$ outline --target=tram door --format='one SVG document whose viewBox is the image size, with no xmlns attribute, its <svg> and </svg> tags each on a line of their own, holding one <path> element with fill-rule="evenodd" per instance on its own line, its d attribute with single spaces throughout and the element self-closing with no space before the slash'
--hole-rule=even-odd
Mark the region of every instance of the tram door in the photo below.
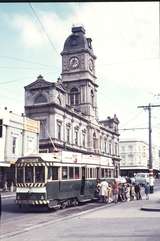
<svg viewBox="0 0 160 241">
<path fill-rule="evenodd" d="M 81 169 L 82 172 L 81 185 L 80 195 L 84 195 L 85 191 L 85 174 L 86 170 L 85 167 L 82 167 L 82 171 Z"/>
</svg>

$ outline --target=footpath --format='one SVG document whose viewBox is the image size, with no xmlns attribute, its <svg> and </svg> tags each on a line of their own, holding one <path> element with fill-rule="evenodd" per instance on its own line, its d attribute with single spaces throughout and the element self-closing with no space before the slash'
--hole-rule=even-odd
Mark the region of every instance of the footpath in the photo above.
<svg viewBox="0 0 160 241">
<path fill-rule="evenodd" d="M 148 203 L 146 203 L 143 207 L 142 205 L 141 210 L 146 211 L 156 212 L 160 212 L 160 191 L 155 191 L 154 193 L 150 194 L 149 193 L 149 198 Z"/>
</svg>

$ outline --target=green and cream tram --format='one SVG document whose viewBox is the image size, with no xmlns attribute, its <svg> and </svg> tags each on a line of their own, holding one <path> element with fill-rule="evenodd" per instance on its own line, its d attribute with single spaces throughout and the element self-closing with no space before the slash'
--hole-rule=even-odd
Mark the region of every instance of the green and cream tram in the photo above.
<svg viewBox="0 0 160 241">
<path fill-rule="evenodd" d="M 69 152 L 61 151 L 62 152 L 50 153 L 40 153 L 36 155 L 27 156 L 19 158 L 18 159 L 15 166 L 16 192 L 16 202 L 19 206 L 26 205 L 45 205 L 51 208 L 59 207 L 63 208 L 67 206 L 74 206 L 81 202 L 94 199 L 95 197 L 96 182 L 97 178 L 109 178 L 109 179 L 113 178 L 113 166 L 101 165 L 99 158 L 94 159 L 93 157 L 85 155 L 77 154 Z"/>
</svg>

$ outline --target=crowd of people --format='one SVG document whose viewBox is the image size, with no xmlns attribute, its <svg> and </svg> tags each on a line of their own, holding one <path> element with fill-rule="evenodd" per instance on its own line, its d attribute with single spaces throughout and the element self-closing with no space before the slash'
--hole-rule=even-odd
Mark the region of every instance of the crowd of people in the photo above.
<svg viewBox="0 0 160 241">
<path fill-rule="evenodd" d="M 99 202 L 106 203 L 110 203 L 112 202 L 116 203 L 120 201 L 121 202 L 137 200 L 141 200 L 142 198 L 141 192 L 142 190 L 142 186 L 138 183 L 133 183 L 129 182 L 123 183 L 118 182 L 116 179 L 112 182 L 107 182 L 107 180 L 100 181 L 100 179 L 97 179 L 97 183 L 96 188 L 95 195 L 97 198 Z M 150 187 L 149 183 L 146 183 L 144 186 L 144 192 L 146 196 L 146 200 L 150 199 L 149 198 Z"/>
</svg>

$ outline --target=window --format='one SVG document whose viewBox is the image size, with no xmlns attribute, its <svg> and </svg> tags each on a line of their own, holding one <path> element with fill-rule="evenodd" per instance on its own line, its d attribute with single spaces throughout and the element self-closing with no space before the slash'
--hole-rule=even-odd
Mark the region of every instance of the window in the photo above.
<svg viewBox="0 0 160 241">
<path fill-rule="evenodd" d="M 35 166 L 35 182 L 37 182 L 41 183 L 45 181 L 45 170 L 44 166 Z"/>
<path fill-rule="evenodd" d="M 46 103 L 47 101 L 46 97 L 44 95 L 40 94 L 41 95 L 38 95 L 35 99 L 34 103 L 37 104 L 42 103 Z"/>
<path fill-rule="evenodd" d="M 78 129 L 76 127 L 75 132 L 75 145 L 78 145 Z"/>
<path fill-rule="evenodd" d="M 2 135 L 3 131 L 2 133 L 3 127 L 3 121 L 4 120 L 0 119 L 0 137 L 2 137 Z"/>
<path fill-rule="evenodd" d="M 102 136 L 100 136 L 100 142 L 99 143 L 100 151 L 102 151 Z"/>
<path fill-rule="evenodd" d="M 61 140 L 61 122 L 57 122 L 57 136 L 58 140 Z"/>
<path fill-rule="evenodd" d="M 42 139 L 46 137 L 46 120 L 40 120 L 40 138 L 42 138 Z"/>
<path fill-rule="evenodd" d="M 94 106 L 94 94 L 92 89 L 91 91 L 91 104 L 93 108 Z"/>
<path fill-rule="evenodd" d="M 118 156 L 118 143 L 115 143 L 115 155 Z"/>
<path fill-rule="evenodd" d="M 82 146 L 85 147 L 86 143 L 86 134 L 83 130 L 82 132 Z"/>
<path fill-rule="evenodd" d="M 48 177 L 46 177 L 50 180 L 58 180 L 58 167 L 50 167 L 52 166 L 48 167 Z"/>
<path fill-rule="evenodd" d="M 67 179 L 68 177 L 68 171 L 66 166 L 65 166 L 63 167 L 62 168 L 62 179 Z"/>
<path fill-rule="evenodd" d="M 105 177 L 108 177 L 108 169 L 105 169 Z"/>
<path fill-rule="evenodd" d="M 80 178 L 79 167 L 75 167 L 75 179 L 79 179 Z"/>
<path fill-rule="evenodd" d="M 73 179 L 74 176 L 73 173 L 74 175 L 73 171 L 73 167 L 69 167 L 69 179 Z"/>
<path fill-rule="evenodd" d="M 70 143 L 70 127 L 68 125 L 66 130 L 67 134 L 66 132 L 67 139 L 67 143 Z"/>
<path fill-rule="evenodd" d="M 28 183 L 26 182 L 31 183 L 33 182 L 33 167 L 27 167 L 26 165 L 25 170 L 25 182 Z"/>
<path fill-rule="evenodd" d="M 110 140 L 109 143 L 109 154 L 112 154 L 112 145 Z"/>
<path fill-rule="evenodd" d="M 107 153 L 107 140 L 105 138 L 104 143 L 104 152 Z"/>
<path fill-rule="evenodd" d="M 18 167 L 17 170 L 17 183 L 23 183 L 23 167 Z"/>
<path fill-rule="evenodd" d="M 13 137 L 12 142 L 12 153 L 15 154 L 16 152 L 16 144 L 17 138 L 15 137 Z"/>
<path fill-rule="evenodd" d="M 90 168 L 90 178 L 93 178 L 93 170 L 94 169 Z"/>
<path fill-rule="evenodd" d="M 104 168 L 102 168 L 101 171 L 101 178 L 104 178 Z"/>
<path fill-rule="evenodd" d="M 70 104 L 73 105 L 78 105 L 79 103 L 79 93 L 77 88 L 72 88 L 70 92 Z"/>
<path fill-rule="evenodd" d="M 93 138 L 93 148 L 95 151 L 96 147 L 96 143 L 97 139 L 96 141 L 96 135 L 94 131 Z"/>
</svg>

